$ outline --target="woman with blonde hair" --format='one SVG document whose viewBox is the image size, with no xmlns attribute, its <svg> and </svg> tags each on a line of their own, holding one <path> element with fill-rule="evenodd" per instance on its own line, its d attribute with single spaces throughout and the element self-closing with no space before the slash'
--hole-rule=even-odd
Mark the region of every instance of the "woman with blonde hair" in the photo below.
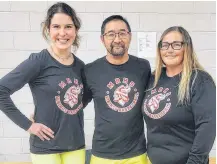
<svg viewBox="0 0 217 164">
<path fill-rule="evenodd" d="M 195 54 L 191 37 L 187 31 L 182 27 L 178 26 L 167 28 L 163 33 L 158 44 L 157 52 L 156 69 L 151 77 L 148 90 L 144 99 L 142 109 L 147 126 L 147 135 L 148 139 L 147 150 L 150 161 L 154 164 L 208 164 L 209 157 L 209 153 L 214 143 L 216 130 L 216 87 L 214 82 L 210 75 L 204 70 L 198 61 Z"/>
</svg>

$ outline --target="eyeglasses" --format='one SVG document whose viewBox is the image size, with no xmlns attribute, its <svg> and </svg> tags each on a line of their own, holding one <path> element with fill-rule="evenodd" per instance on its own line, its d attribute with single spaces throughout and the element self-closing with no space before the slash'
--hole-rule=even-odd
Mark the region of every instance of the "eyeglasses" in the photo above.
<svg viewBox="0 0 217 164">
<path fill-rule="evenodd" d="M 171 43 L 165 42 L 160 42 L 159 44 L 159 48 L 162 50 L 168 50 L 168 49 L 170 46 L 171 44 L 171 47 L 175 50 L 180 50 L 185 42 L 179 41 L 175 41 Z"/>
<path fill-rule="evenodd" d="M 104 36 L 109 40 L 114 40 L 116 37 L 117 34 L 119 38 L 122 39 L 126 39 L 128 36 L 130 32 L 126 31 L 121 31 L 117 33 L 113 32 L 109 32 L 102 35 Z"/>
</svg>

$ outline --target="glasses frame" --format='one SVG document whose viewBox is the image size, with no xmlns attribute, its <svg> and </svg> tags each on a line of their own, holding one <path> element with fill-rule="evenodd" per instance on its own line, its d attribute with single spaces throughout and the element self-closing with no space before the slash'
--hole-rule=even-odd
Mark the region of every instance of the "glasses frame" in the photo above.
<svg viewBox="0 0 217 164">
<path fill-rule="evenodd" d="M 180 50 L 183 46 L 185 43 L 186 42 L 180 41 L 175 41 L 171 43 L 167 42 L 161 42 L 163 41 L 159 42 L 159 45 L 158 46 L 160 50 L 168 50 L 171 45 L 172 49 L 174 50 Z M 178 49 L 174 49 L 173 44 L 175 43 L 181 43 L 181 47 Z M 162 43 L 167 43 L 169 46 L 168 45 L 167 49 L 162 49 Z"/>
<path fill-rule="evenodd" d="M 111 32 L 104 33 L 103 36 L 104 36 L 109 40 L 115 40 L 115 39 L 118 34 L 119 39 L 126 39 L 127 37 L 126 38 L 124 37 L 125 38 L 120 37 L 120 33 L 122 32 L 126 32 L 127 35 L 131 33 L 132 32 L 126 31 L 113 32 L 109 31 Z M 109 33 L 114 33 L 115 35 L 113 39 L 108 39 L 107 33 L 108 34 Z"/>
</svg>

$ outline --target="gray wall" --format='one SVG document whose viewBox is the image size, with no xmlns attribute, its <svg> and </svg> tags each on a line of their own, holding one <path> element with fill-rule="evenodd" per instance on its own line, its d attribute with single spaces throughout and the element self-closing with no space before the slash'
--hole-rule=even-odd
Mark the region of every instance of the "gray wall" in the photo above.
<svg viewBox="0 0 217 164">
<path fill-rule="evenodd" d="M 133 33 L 133 37 L 130 49 L 130 54 L 137 55 L 137 32 L 157 32 L 158 39 L 163 30 L 174 25 L 181 25 L 189 31 L 193 39 L 193 42 L 200 61 L 209 73 L 215 78 L 216 66 L 216 13 L 215 2 L 140 2 L 89 2 L 82 2 L 68 2 L 78 13 L 83 23 L 80 32 L 82 39 L 80 48 L 76 55 L 86 63 L 90 62 L 105 55 L 105 50 L 100 41 L 100 28 L 103 20 L 108 16 L 114 14 L 120 14 L 124 16 L 129 20 Z M 53 2 L 12 2 L 6 1 L 0 3 L 0 34 L 1 38 L 0 43 L 0 78 L 2 77 L 21 62 L 29 56 L 31 52 L 37 52 L 47 47 L 47 43 L 42 38 L 40 30 L 40 24 L 44 17 L 46 10 Z M 0 112 L 0 161 L 30 161 L 29 152 L 28 133 L 16 126 Z M 31 94 L 28 86 L 25 86 L 19 91 L 15 93 L 12 97 L 18 107 L 24 114 L 28 116 L 32 113 L 34 108 Z M 94 113 L 92 102 L 85 110 L 85 130 L 87 147 L 91 148 L 91 143 L 93 131 L 93 123 Z M 215 157 L 215 145 L 210 155 Z M 154 69 L 154 59 L 150 58 L 151 65 Z"/>
</svg>

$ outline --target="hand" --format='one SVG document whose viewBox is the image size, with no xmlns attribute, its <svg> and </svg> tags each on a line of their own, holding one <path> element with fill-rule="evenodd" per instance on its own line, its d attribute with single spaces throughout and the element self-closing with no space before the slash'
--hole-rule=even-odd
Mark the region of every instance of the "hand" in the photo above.
<svg viewBox="0 0 217 164">
<path fill-rule="evenodd" d="M 32 124 L 28 130 L 27 131 L 31 134 L 33 134 L 37 136 L 43 141 L 45 140 L 43 139 L 50 140 L 50 138 L 54 138 L 54 134 L 53 136 L 54 133 L 51 129 L 44 125 L 40 123 L 32 123 Z"/>
</svg>

